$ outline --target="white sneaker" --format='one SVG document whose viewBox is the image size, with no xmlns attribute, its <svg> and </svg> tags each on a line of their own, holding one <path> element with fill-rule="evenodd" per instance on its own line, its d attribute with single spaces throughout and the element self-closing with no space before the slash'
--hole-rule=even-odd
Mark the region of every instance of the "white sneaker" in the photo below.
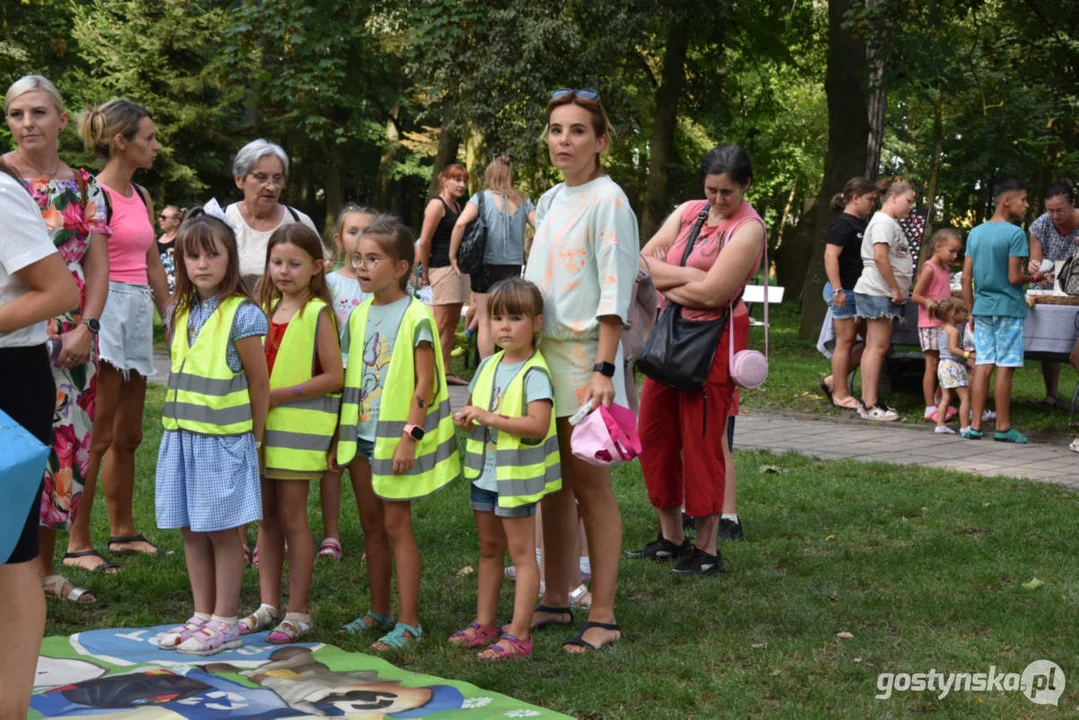
<svg viewBox="0 0 1079 720">
<path fill-rule="evenodd" d="M 956 434 L 954 430 L 946 426 L 938 426 L 933 430 L 937 434 L 952 434 L 952 435 Z"/>
<path fill-rule="evenodd" d="M 877 404 L 870 408 L 863 406 L 859 410 L 859 414 L 862 419 L 873 421 L 888 422 L 894 421 L 898 419 L 898 413 L 894 410 L 878 402 Z"/>
<path fill-rule="evenodd" d="M 1071 451 L 1079 453 L 1079 438 L 1077 438 L 1068 446 Z"/>
</svg>

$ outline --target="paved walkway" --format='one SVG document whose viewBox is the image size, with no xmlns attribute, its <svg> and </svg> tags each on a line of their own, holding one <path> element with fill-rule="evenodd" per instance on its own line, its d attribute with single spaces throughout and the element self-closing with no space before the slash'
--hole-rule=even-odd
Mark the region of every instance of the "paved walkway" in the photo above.
<svg viewBox="0 0 1079 720">
<path fill-rule="evenodd" d="M 990 434 L 978 441 L 963 440 L 957 436 L 937 436 L 929 423 L 919 426 L 878 423 L 872 424 L 858 420 L 783 413 L 774 411 L 743 408 L 736 425 L 736 448 L 762 449 L 780 453 L 791 451 L 824 459 L 849 459 L 865 462 L 883 462 L 897 464 L 915 464 L 987 476 L 1010 476 L 1063 485 L 1079 491 L 1079 455 L 1068 450 L 1067 444 L 1071 440 L 1033 440 L 1028 446 L 994 442 Z M 159 374 L 152 380 L 162 384 L 166 382 L 169 366 L 167 356 L 159 352 L 154 354 Z M 460 408 L 468 401 L 467 387 L 450 387 L 451 407 Z"/>
<path fill-rule="evenodd" d="M 1067 444 L 1071 440 L 1036 441 L 1023 445 L 994 442 L 991 432 L 978 441 L 934 434 L 930 423 L 920 426 L 878 423 L 797 415 L 744 408 L 736 423 L 735 448 L 764 449 L 780 453 L 790 451 L 823 459 L 850 459 L 858 461 L 921 465 L 987 476 L 1010 476 L 1063 485 L 1079 491 L 1079 455 L 1068 450 Z"/>
</svg>

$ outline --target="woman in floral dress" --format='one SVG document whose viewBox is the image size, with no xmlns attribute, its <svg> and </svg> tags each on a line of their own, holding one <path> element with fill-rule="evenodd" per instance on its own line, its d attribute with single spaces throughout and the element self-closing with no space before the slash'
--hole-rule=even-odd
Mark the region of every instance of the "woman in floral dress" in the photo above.
<svg viewBox="0 0 1079 720">
<path fill-rule="evenodd" d="M 46 594 L 78 602 L 94 602 L 94 597 L 54 572 L 53 559 L 57 532 L 71 527 L 84 490 L 84 478 L 97 475 L 89 467 L 92 419 L 95 405 L 96 335 L 108 288 L 108 230 L 101 190 L 91 174 L 67 167 L 58 157 L 58 137 L 68 121 L 60 95 L 52 83 L 42 76 L 27 76 L 15 82 L 5 94 L 5 115 L 17 146 L 3 158 L 25 182 L 39 208 L 54 243 L 80 289 L 81 309 L 49 320 L 49 336 L 58 341 L 53 354 L 53 375 L 58 393 L 54 422 L 55 435 L 46 471 L 41 511 L 39 571 Z M 95 552 L 77 552 L 64 554 L 71 565 L 99 571 L 116 567 Z"/>
</svg>

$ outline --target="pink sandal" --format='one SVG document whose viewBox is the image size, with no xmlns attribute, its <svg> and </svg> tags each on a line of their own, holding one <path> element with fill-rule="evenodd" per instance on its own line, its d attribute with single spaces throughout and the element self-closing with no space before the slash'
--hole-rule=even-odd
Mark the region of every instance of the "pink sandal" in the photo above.
<svg viewBox="0 0 1079 720">
<path fill-rule="evenodd" d="M 478 659 L 490 661 L 497 661 L 515 658 L 526 658 L 531 657 L 533 649 L 533 640 L 530 636 L 525 642 L 520 640 L 515 636 L 508 633 L 503 633 L 499 641 L 490 645 L 482 652 L 477 655 Z M 498 644 L 502 642 L 508 643 L 508 647 Z"/>
<path fill-rule="evenodd" d="M 318 557 L 326 557 L 341 561 L 343 554 L 343 550 L 341 544 L 336 538 L 328 537 L 321 542 L 318 553 Z"/>
<path fill-rule="evenodd" d="M 483 627 L 473 620 L 466 629 L 457 631 L 450 636 L 449 642 L 457 646 L 472 648 L 490 644 L 499 634 L 498 626 Z"/>
</svg>

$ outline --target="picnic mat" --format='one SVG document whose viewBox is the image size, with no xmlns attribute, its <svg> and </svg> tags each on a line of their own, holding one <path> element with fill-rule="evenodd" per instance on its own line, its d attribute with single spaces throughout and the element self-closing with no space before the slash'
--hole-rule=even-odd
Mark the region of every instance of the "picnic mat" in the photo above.
<svg viewBox="0 0 1079 720">
<path fill-rule="evenodd" d="M 155 639 L 171 626 L 145 628 L 96 630 L 65 637 L 47 637 L 42 645 L 29 718 L 86 716 L 100 719 L 146 720 L 346 717 L 353 718 L 427 718 L 434 720 L 465 718 L 564 718 L 569 717 L 464 683 L 408 672 L 379 658 L 320 644 L 269 645 L 264 642 L 266 632 L 245 637 L 243 647 L 204 658 L 159 649 Z"/>
</svg>

